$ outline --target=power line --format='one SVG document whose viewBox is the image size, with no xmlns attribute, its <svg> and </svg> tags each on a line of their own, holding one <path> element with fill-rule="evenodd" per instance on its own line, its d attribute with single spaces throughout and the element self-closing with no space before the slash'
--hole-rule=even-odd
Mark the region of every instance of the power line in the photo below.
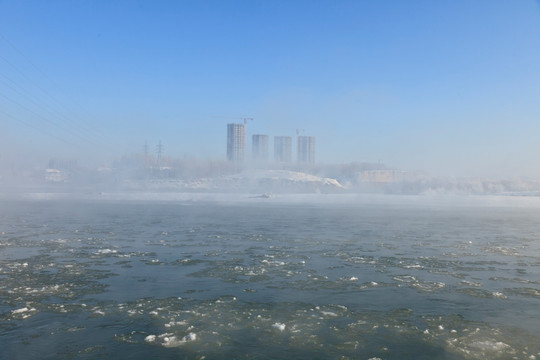
<svg viewBox="0 0 540 360">
<path fill-rule="evenodd" d="M 0 59 L 4 60 L 7 63 L 16 70 L 16 71 L 40 90 L 46 95 L 50 97 L 52 99 L 56 101 L 58 101 L 50 94 L 38 84 L 27 76 L 26 74 L 15 65 L 7 59 L 1 55 L 0 54 Z M 38 114 L 29 109 L 23 105 L 13 100 L 8 98 L 4 95 L 3 94 L 4 97 L 22 107 L 27 109 L 28 110 L 41 117 L 42 116 Z M 70 128 L 66 128 L 67 131 L 72 131 L 68 129 Z M 48 122 L 52 122 L 51 121 L 44 119 Z M 60 125 L 56 125 L 57 127 Z M 5 74 L 4 77 L 6 78 Z"/>
<path fill-rule="evenodd" d="M 48 132 L 47 130 L 43 129 L 25 121 L 6 112 L 2 110 L 0 110 L 0 114 L 1 113 L 10 118 L 26 126 L 47 134 L 48 135 L 68 145 L 72 146 L 76 146 L 77 144 L 71 142 L 61 137 L 60 137 L 53 133 Z"/>
<path fill-rule="evenodd" d="M 10 41 L 0 32 L 0 38 L 4 41 L 14 50 L 20 55 L 36 70 L 45 78 L 58 87 L 57 82 L 49 76 L 43 71 L 27 56 Z M 64 104 L 51 94 L 40 86 L 35 82 L 30 79 L 16 66 L 4 57 L 0 55 L 0 57 L 14 68 L 24 77 L 28 80 L 32 82 L 36 87 L 66 110 L 70 111 Z M 94 133 L 100 137 L 104 137 L 107 136 L 103 132 L 91 125 L 84 119 L 77 116 L 80 120 L 79 124 L 85 131 L 85 133 L 89 131 Z M 69 100 L 76 105 L 85 112 L 88 116 L 92 117 L 88 111 L 81 105 L 72 98 Z"/>
<path fill-rule="evenodd" d="M 158 164 L 159 166 L 161 162 L 162 151 L 163 149 L 163 146 L 160 140 L 157 146 L 156 147 L 157 156 Z"/>
<path fill-rule="evenodd" d="M 38 117 L 39 118 L 52 125 L 58 127 L 58 124 L 44 117 L 40 114 L 36 112 L 24 105 L 8 97 L 1 93 L 0 92 L 0 96 L 1 96 L 11 102 L 18 106 L 19 106 Z M 87 141 L 88 140 L 83 138 L 78 135 L 79 134 L 73 134 L 83 140 Z"/>
<path fill-rule="evenodd" d="M 49 115 L 57 116 L 58 118 L 58 115 L 63 116 L 60 114 L 53 114 L 54 110 L 49 109 L 45 106 L 40 104 L 34 100 L 31 96 L 22 92 L 18 90 L 14 87 L 4 82 L 3 82 L 5 86 L 9 87 L 12 90 L 18 94 L 22 96 L 27 98 L 27 101 L 31 102 L 33 104 L 37 107 L 49 113 Z M 10 101 L 30 111 L 29 109 L 11 99 L 8 98 L 9 102 Z M 59 127 L 59 124 L 51 120 L 48 120 L 48 122 L 58 127 Z M 82 137 L 80 138 L 86 141 L 90 141 L 90 139 L 83 137 L 87 133 L 83 133 L 83 136 L 79 136 Z M 7 98 L 5 95 L 1 95 L 5 98 Z M 2 75 L 1 72 L 0 75 Z"/>
</svg>

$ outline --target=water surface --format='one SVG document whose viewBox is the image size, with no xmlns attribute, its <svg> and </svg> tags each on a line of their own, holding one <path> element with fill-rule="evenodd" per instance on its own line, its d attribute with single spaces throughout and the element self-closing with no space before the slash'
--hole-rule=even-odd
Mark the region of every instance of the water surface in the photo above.
<svg viewBox="0 0 540 360">
<path fill-rule="evenodd" d="M 2 201 L 0 220 L 0 359 L 87 359 L 104 358 L 127 359 L 291 359 L 540 359 L 540 204 L 533 202 L 474 200 L 451 202 L 404 200 L 327 202 L 276 201 L 272 199 L 253 199 L 234 203 L 195 201 L 72 200 L 52 199 L 37 201 Z"/>
</svg>

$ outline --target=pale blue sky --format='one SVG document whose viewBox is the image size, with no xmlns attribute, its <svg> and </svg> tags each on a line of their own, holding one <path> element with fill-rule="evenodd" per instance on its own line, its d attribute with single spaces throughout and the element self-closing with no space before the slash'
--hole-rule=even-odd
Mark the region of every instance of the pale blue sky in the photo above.
<svg viewBox="0 0 540 360">
<path fill-rule="evenodd" d="M 0 155 L 5 159 L 14 154 L 37 154 L 44 158 L 59 156 L 95 157 L 103 161 L 125 153 L 140 152 L 146 140 L 152 148 L 161 140 L 167 155 L 225 159 L 226 124 L 229 120 L 217 116 L 249 116 L 256 119 L 248 124 L 248 134 L 294 135 L 297 128 L 317 137 L 317 158 L 318 162 L 380 161 L 397 168 L 426 170 L 434 174 L 508 177 L 540 175 L 540 2 L 531 0 L 295 1 L 166 1 L 0 0 Z"/>
</svg>

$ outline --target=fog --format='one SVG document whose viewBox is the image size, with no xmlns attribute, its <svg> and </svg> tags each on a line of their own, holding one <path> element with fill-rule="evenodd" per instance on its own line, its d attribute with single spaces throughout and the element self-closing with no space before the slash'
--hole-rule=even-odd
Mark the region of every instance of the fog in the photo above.
<svg viewBox="0 0 540 360">
<path fill-rule="evenodd" d="M 429 1 L 323 0 L 76 1 L 0 0 L 0 359 L 328 359 L 415 360 L 540 359 L 540 241 L 540 6 L 538 1 L 478 0 Z"/>
<path fill-rule="evenodd" d="M 114 2 L 105 4 L 48 2 L 44 4 L 3 0 L 0 4 L 0 188 L 5 194 L 14 191 L 94 192 L 135 191 L 273 193 L 480 194 L 504 194 L 535 195 L 539 193 L 540 113 L 538 108 L 540 13 L 537 2 L 526 1 L 510 5 L 506 2 L 391 5 L 361 2 L 288 4 L 284 2 L 245 3 L 228 6 L 212 1 L 195 4 Z M 226 156 L 228 123 L 242 123 L 246 118 L 244 160 L 231 163 Z M 297 161 L 297 136 L 315 136 L 315 161 L 305 165 Z M 273 136 L 289 136 L 292 140 L 291 162 L 276 162 L 273 158 Z M 265 161 L 252 159 L 252 136 L 256 134 L 269 135 L 268 154 Z"/>
</svg>

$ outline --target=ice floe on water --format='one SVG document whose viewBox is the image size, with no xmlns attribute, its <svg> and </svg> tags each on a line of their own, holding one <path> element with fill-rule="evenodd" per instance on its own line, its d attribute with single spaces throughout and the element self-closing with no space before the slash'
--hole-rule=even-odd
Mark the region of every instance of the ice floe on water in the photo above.
<svg viewBox="0 0 540 360">
<path fill-rule="evenodd" d="M 0 265 L 0 333 L 11 341 L 0 348 L 0 358 L 37 349 L 45 343 L 69 343 L 71 351 L 59 349 L 52 358 L 105 358 L 114 351 L 120 359 L 139 357 L 200 359 L 255 358 L 402 359 L 401 354 L 411 354 L 407 359 L 534 359 L 540 357 L 536 302 L 540 297 L 538 245 L 533 234 L 540 233 L 537 217 L 531 215 L 526 236 L 504 237 L 498 222 L 489 218 L 493 214 L 482 214 L 466 225 L 455 221 L 455 212 L 442 216 L 437 212 L 400 213 L 393 209 L 345 210 L 321 207 L 305 208 L 303 213 L 289 212 L 286 207 L 207 207 L 189 206 L 189 211 L 177 204 L 155 206 L 149 211 L 146 204 L 134 206 L 96 206 L 93 220 L 84 224 L 66 214 L 42 230 L 20 231 L 23 236 L 2 235 Z"/>
<path fill-rule="evenodd" d="M 148 342 L 152 342 L 159 341 L 161 345 L 168 348 L 177 347 L 181 346 L 189 342 L 194 342 L 197 338 L 197 334 L 192 332 L 191 332 L 186 335 L 180 338 L 172 333 L 165 333 L 157 336 L 151 335 L 144 339 Z"/>
<path fill-rule="evenodd" d="M 329 357 L 340 354 L 349 358 L 367 358 L 371 357 L 392 358 L 411 341 L 427 350 L 425 358 L 436 358 L 441 352 L 465 359 L 506 358 L 516 356 L 536 356 L 540 346 L 530 346 L 525 350 L 522 342 L 508 342 L 510 332 L 492 327 L 485 323 L 468 321 L 457 315 L 445 316 L 430 316 L 420 315 L 409 309 L 401 309 L 388 312 L 358 312 L 341 305 L 312 306 L 299 303 L 277 304 L 249 303 L 233 300 L 230 296 L 206 301 L 181 298 L 148 299 L 123 304 L 119 306 L 106 305 L 90 308 L 89 311 L 117 318 L 123 313 L 131 313 L 134 317 L 124 332 L 115 331 L 117 340 L 135 344 L 159 345 L 164 348 L 192 349 L 199 356 L 214 358 L 232 346 L 243 349 L 244 356 L 252 357 L 256 354 L 247 350 L 271 345 L 289 351 L 295 349 L 307 354 Z M 143 334 L 145 328 L 154 328 L 156 332 Z"/>
<path fill-rule="evenodd" d="M 28 305 L 26 306 L 21 308 L 15 309 L 11 311 L 11 317 L 14 319 L 26 319 L 36 314 L 37 314 L 37 309 L 31 306 L 32 305 Z"/>
<path fill-rule="evenodd" d="M 273 324 L 272 323 L 272 327 L 280 331 L 284 331 L 286 327 L 286 325 L 282 323 L 277 322 Z"/>
<path fill-rule="evenodd" d="M 100 249 L 94 254 L 116 254 L 118 251 L 115 249 Z"/>
</svg>

